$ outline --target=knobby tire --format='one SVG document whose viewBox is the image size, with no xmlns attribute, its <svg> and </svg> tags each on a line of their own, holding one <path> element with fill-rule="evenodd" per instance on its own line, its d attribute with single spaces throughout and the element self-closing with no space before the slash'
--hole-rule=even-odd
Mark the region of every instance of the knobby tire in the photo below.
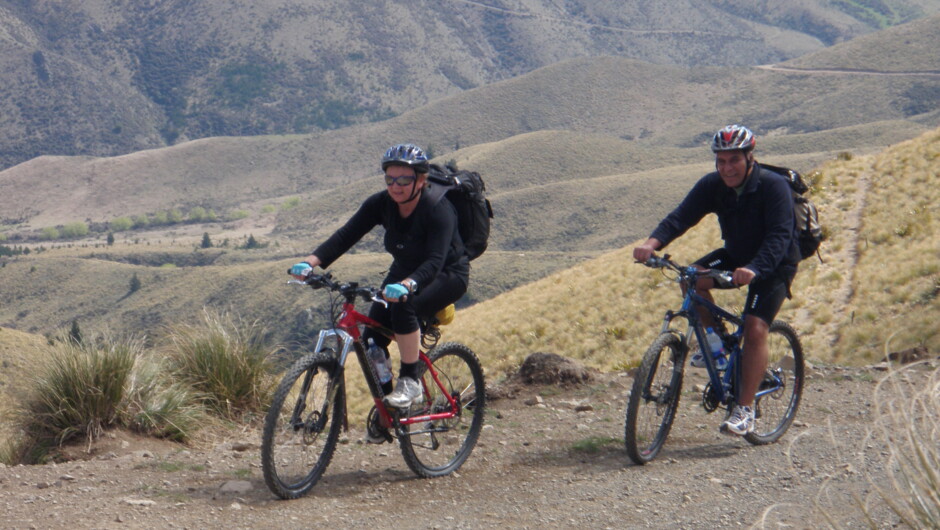
<svg viewBox="0 0 940 530">
<path fill-rule="evenodd" d="M 804 377 L 805 365 L 802 346 L 795 330 L 785 322 L 778 320 L 771 324 L 768 337 L 769 358 L 768 363 L 768 370 L 777 372 L 783 384 L 779 390 L 761 397 L 755 401 L 755 411 L 757 415 L 755 430 L 744 437 L 747 441 L 755 445 L 763 445 L 777 441 L 788 429 L 792 423 L 798 409 L 805 381 Z"/>
<path fill-rule="evenodd" d="M 336 359 L 328 352 L 307 355 L 295 362 L 284 376 L 275 393 L 264 423 L 261 450 L 263 476 L 268 488 L 281 499 L 296 499 L 308 493 L 325 471 L 331 460 L 343 424 L 344 404 L 343 373 L 336 370 Z M 299 399 L 299 393 L 308 374 L 311 379 L 305 401 Z M 291 419 L 298 408 L 303 425 L 292 425 Z M 329 394 L 334 396 L 331 402 L 326 402 Z"/>
<path fill-rule="evenodd" d="M 685 356 L 685 348 L 677 335 L 666 332 L 657 337 L 646 351 L 636 374 L 627 406 L 625 428 L 625 445 L 627 453 L 633 462 L 642 465 L 652 461 L 658 454 L 664 444 L 673 423 L 680 398 Z"/>
<path fill-rule="evenodd" d="M 398 431 L 400 448 L 405 461 L 410 469 L 419 476 L 426 478 L 440 477 L 454 472 L 467 460 L 475 445 L 482 429 L 485 411 L 485 384 L 483 370 L 477 357 L 468 347 L 458 343 L 448 342 L 435 347 L 428 355 L 441 381 L 449 393 L 456 398 L 460 405 L 460 413 L 456 418 L 420 424 L 404 425 Z M 413 405 L 407 416 L 418 416 L 449 410 L 450 405 L 425 367 L 419 379 L 431 395 L 420 405 Z"/>
</svg>

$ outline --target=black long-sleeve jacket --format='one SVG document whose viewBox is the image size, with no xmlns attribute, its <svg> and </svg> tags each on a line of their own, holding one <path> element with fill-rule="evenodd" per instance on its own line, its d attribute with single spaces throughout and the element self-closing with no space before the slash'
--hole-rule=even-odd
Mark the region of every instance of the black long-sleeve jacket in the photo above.
<svg viewBox="0 0 940 530">
<path fill-rule="evenodd" d="M 681 203 L 657 227 L 650 236 L 662 242 L 663 247 L 687 231 L 709 213 L 717 213 L 725 248 L 736 263 L 752 270 L 760 277 L 770 275 L 782 265 L 796 265 L 800 258 L 797 244 L 792 191 L 784 178 L 755 164 L 751 175 L 747 180 L 740 197 L 735 190 L 725 185 L 717 172 L 709 173 L 700 179 Z"/>
<path fill-rule="evenodd" d="M 419 287 L 427 285 L 444 269 L 468 280 L 469 274 L 469 263 L 458 231 L 456 210 L 448 200 L 442 199 L 435 202 L 423 193 L 414 212 L 406 218 L 402 218 L 395 203 L 385 190 L 367 198 L 346 224 L 312 252 L 321 260 L 321 267 L 326 268 L 348 250 L 376 225 L 385 227 L 384 247 L 394 258 L 388 274 L 389 280 L 395 282 L 410 278 L 416 281 Z"/>
</svg>

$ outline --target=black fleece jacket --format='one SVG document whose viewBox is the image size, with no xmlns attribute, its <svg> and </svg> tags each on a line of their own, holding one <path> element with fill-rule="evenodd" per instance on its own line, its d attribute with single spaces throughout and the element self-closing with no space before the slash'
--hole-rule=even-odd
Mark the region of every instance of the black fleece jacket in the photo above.
<svg viewBox="0 0 940 530">
<path fill-rule="evenodd" d="M 322 267 L 327 268 L 375 226 L 380 225 L 385 228 L 384 247 L 394 258 L 387 277 L 389 282 L 398 282 L 408 278 L 415 280 L 420 288 L 429 284 L 443 270 L 469 280 L 469 263 L 458 231 L 456 211 L 448 200 L 440 199 L 435 203 L 423 193 L 414 212 L 407 218 L 402 218 L 395 203 L 385 190 L 367 198 L 352 217 L 326 241 L 314 250 L 313 254 L 320 258 Z"/>
<path fill-rule="evenodd" d="M 743 191 L 739 196 L 735 190 L 725 185 L 717 172 L 709 173 L 699 180 L 678 207 L 661 222 L 650 236 L 660 241 L 663 247 L 687 231 L 709 213 L 717 214 L 724 246 L 737 265 L 751 269 L 760 277 L 765 277 L 773 273 L 782 265 L 796 265 L 800 259 L 796 236 L 793 196 L 790 188 L 784 177 L 765 169 L 755 163 L 752 173 L 745 183 Z"/>
</svg>

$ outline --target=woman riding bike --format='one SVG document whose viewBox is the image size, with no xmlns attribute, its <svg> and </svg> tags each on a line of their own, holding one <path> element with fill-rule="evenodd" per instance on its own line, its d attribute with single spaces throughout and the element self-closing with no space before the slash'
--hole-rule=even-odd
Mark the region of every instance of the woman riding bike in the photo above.
<svg viewBox="0 0 940 530">
<path fill-rule="evenodd" d="M 412 144 L 399 144 L 388 149 L 381 162 L 387 189 L 367 197 L 356 213 L 345 224 L 301 262 L 292 267 L 291 274 L 298 279 L 303 279 L 317 266 L 327 268 L 378 224 L 385 228 L 384 247 L 394 258 L 383 284 L 383 297 L 391 304 L 373 303 L 369 312 L 370 317 L 394 331 L 401 357 L 401 369 L 396 387 L 390 394 L 391 382 L 387 383 L 385 403 L 393 408 L 404 409 L 423 397 L 418 380 L 418 356 L 420 339 L 419 318 L 428 317 L 458 300 L 468 290 L 469 264 L 458 229 L 456 212 L 449 200 L 434 200 L 425 193 L 429 168 L 428 158 L 422 149 Z M 386 351 L 391 339 L 366 329 L 364 339 L 371 339 Z M 368 441 L 380 443 L 386 439 L 368 437 Z"/>
</svg>

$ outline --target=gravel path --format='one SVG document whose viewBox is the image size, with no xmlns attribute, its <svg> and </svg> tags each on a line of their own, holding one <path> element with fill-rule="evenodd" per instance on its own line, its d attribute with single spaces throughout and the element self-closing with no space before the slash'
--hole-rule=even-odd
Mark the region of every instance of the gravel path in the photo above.
<svg viewBox="0 0 940 530">
<path fill-rule="evenodd" d="M 417 479 L 406 467 L 396 445 L 371 446 L 360 443 L 362 420 L 351 418 L 352 427 L 322 480 L 307 497 L 293 501 L 277 501 L 261 479 L 258 428 L 233 431 L 224 443 L 193 449 L 116 432 L 97 446 L 91 459 L 50 465 L 0 468 L 0 528 L 240 528 L 332 526 L 338 528 L 381 526 L 396 528 L 613 528 L 818 527 L 824 523 L 813 501 L 823 492 L 820 504 L 843 525 L 863 524 L 862 513 L 851 503 L 851 494 L 865 495 L 872 489 L 867 474 L 880 477 L 879 447 L 858 447 L 871 424 L 871 392 L 882 371 L 816 366 L 811 371 L 797 422 L 779 443 L 758 447 L 718 434 L 719 414 L 706 415 L 693 388 L 704 381 L 704 370 L 689 370 L 678 418 L 661 456 L 647 466 L 634 466 L 622 446 L 625 397 L 632 380 L 627 374 L 603 374 L 579 387 L 534 386 L 518 387 L 516 397 L 492 400 L 481 440 L 465 466 L 452 476 L 433 480 Z M 882 510 L 875 512 L 881 527 L 896 524 L 894 515 Z M 874 455 L 874 461 L 860 460 L 859 456 Z"/>
</svg>

